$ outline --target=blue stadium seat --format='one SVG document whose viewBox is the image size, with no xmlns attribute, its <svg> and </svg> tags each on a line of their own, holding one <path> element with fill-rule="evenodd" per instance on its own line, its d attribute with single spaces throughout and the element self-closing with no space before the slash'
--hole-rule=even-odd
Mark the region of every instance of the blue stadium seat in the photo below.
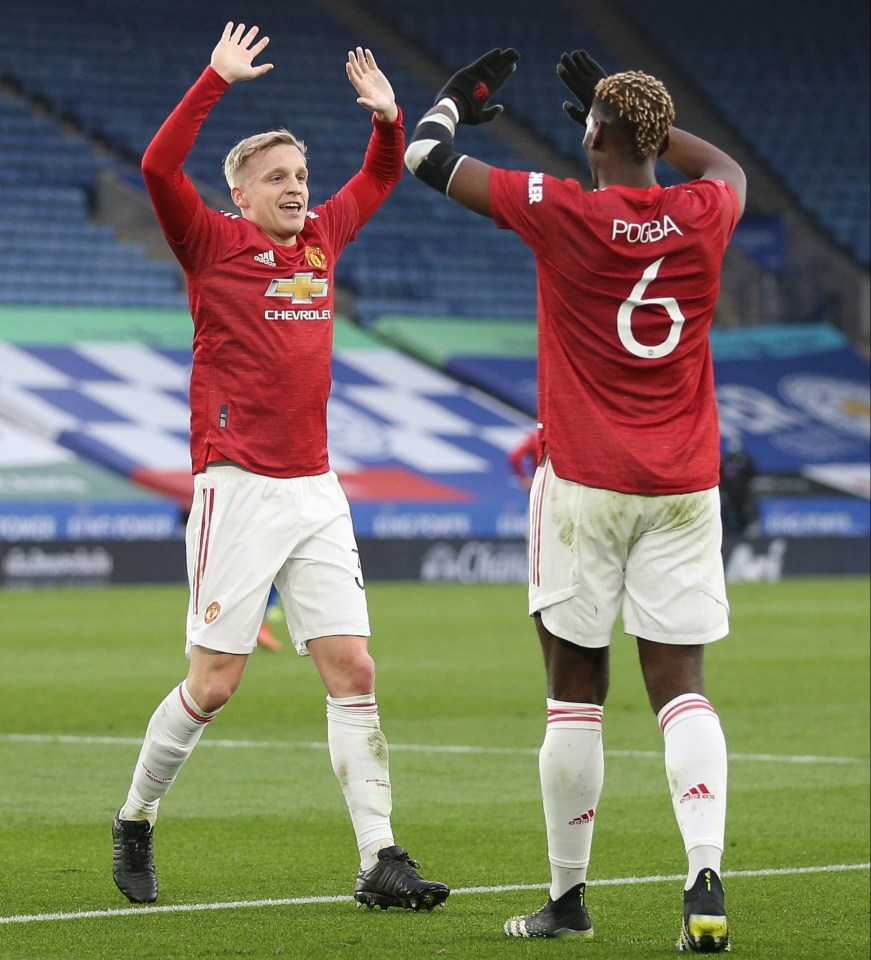
<svg viewBox="0 0 871 960">
<path fill-rule="evenodd" d="M 101 167 L 108 161 L 98 159 L 85 138 L 69 135 L 57 120 L 36 116 L 27 102 L 0 96 L 0 205 L 3 209 L 4 229 L 0 235 L 0 304 L 73 304 L 119 303 L 122 297 L 131 300 L 117 276 L 136 281 L 136 306 L 184 306 L 186 298 L 172 263 L 149 261 L 142 243 L 120 243 L 109 226 L 91 221 L 90 202 Z"/>
<path fill-rule="evenodd" d="M 856 0 L 820 5 L 742 0 L 694 7 L 691 16 L 682 0 L 660 0 L 655 6 L 643 0 L 623 0 L 629 12 L 656 43 L 660 45 L 685 74 L 691 76 L 730 125 L 743 136 L 783 180 L 811 214 L 864 266 L 869 267 L 867 186 L 871 175 L 869 124 L 871 102 L 869 77 L 868 4 Z M 817 191 L 837 183 L 838 195 L 821 206 L 813 200 Z M 729 36 L 730 48 L 716 48 L 716 36 Z"/>
<path fill-rule="evenodd" d="M 680 0 L 626 0 L 625 8 L 757 150 L 819 222 L 863 263 L 868 264 L 868 40 L 829 49 L 824 21 L 833 19 L 847 37 L 858 0 L 798 17 L 784 1 L 764 6 L 745 0 L 708 5 L 689 16 Z M 149 0 L 148 4 L 119 5 L 113 0 L 88 0 L 86 12 L 57 0 L 5 0 L 4 16 L 16 25 L 16 42 L 0 47 L 0 73 L 135 164 L 167 114 L 206 63 L 222 23 L 242 15 L 235 0 Z M 359 168 L 368 125 L 343 72 L 346 51 L 365 39 L 321 6 L 313 11 L 301 42 L 298 9 L 249 0 L 243 16 L 268 28 L 276 52 L 277 70 L 255 83 L 237 85 L 206 121 L 186 168 L 201 184 L 229 199 L 220 160 L 235 141 L 259 129 L 287 126 L 308 143 L 313 204 L 327 198 Z M 418 312 L 430 314 L 435 303 L 466 312 L 478 304 L 502 304 L 515 315 L 534 316 L 535 296 L 532 259 L 521 242 L 406 177 L 339 264 L 338 277 L 354 291 L 363 321 L 378 303 L 418 304 Z M 581 160 L 580 129 L 566 120 L 560 106 L 566 94 L 554 71 L 563 50 L 585 46 L 608 71 L 625 68 L 615 53 L 600 42 L 578 3 L 551 0 L 543 17 L 528 5 L 501 0 L 441 0 L 438 12 L 410 0 L 367 0 L 365 10 L 383 18 L 445 67 L 445 75 L 493 46 L 516 46 L 522 53 L 523 82 L 510 82 L 499 95 L 511 117 L 570 159 Z M 57 120 L 34 118 L 28 105 L 0 98 L 0 198 L 8 224 L 22 236 L 69 238 L 80 252 L 97 250 L 97 226 L 89 220 L 89 198 L 100 163 L 84 140 L 66 136 Z M 376 48 L 380 63 L 392 80 L 409 126 L 432 102 L 433 90 L 400 60 Z M 529 163 L 485 127 L 464 129 L 462 148 L 495 164 L 525 168 Z M 807 111 L 825 108 L 829 141 L 811 142 Z M 186 301 L 175 272 L 162 273 L 168 288 L 147 296 Z M 741 56 L 716 46 L 718 24 L 729 37 L 740 37 Z M 127 247 L 117 262 L 148 261 L 141 248 Z M 663 183 L 677 182 L 674 172 L 662 164 Z M 462 19 L 463 31 L 444 30 L 452 18 Z M 504 291 L 513 279 L 515 289 L 507 305 Z M 836 181 L 844 191 L 821 189 Z M 113 244 L 111 232 L 98 241 Z"/>
</svg>

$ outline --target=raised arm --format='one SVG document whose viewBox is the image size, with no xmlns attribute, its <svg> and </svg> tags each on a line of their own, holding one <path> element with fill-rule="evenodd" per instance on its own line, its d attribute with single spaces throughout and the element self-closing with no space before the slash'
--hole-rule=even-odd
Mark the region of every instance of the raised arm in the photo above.
<svg viewBox="0 0 871 960">
<path fill-rule="evenodd" d="M 379 68 L 371 50 L 358 47 L 347 54 L 346 71 L 349 80 L 358 94 L 357 103 L 373 113 L 373 128 L 362 167 L 345 186 L 355 196 L 359 210 L 358 227 L 366 223 L 398 182 L 402 173 L 402 157 L 405 147 L 405 137 L 401 111 L 397 105 L 391 84 Z"/>
<path fill-rule="evenodd" d="M 193 218 L 200 200 L 198 193 L 182 168 L 202 124 L 210 109 L 232 83 L 262 75 L 273 68 L 272 63 L 253 67 L 251 61 L 269 44 L 268 36 L 255 41 L 259 28 L 253 27 L 246 32 L 243 24 L 235 25 L 231 22 L 226 24 L 222 35 L 212 54 L 210 64 L 161 127 L 146 150 L 142 162 L 143 177 L 159 222 L 166 236 L 177 244 L 182 241 Z"/>
<path fill-rule="evenodd" d="M 455 74 L 437 95 L 435 105 L 420 119 L 405 155 L 405 163 L 411 173 L 428 185 L 474 211 L 485 216 L 491 216 L 489 194 L 490 166 L 466 155 L 461 155 L 454 150 L 454 138 L 457 124 L 476 125 L 494 120 L 504 110 L 501 105 L 488 105 L 491 96 L 499 90 L 514 72 L 519 55 L 516 50 L 495 48 Z"/>
<path fill-rule="evenodd" d="M 676 127 L 670 126 L 661 157 L 680 173 L 690 179 L 717 179 L 725 181 L 733 187 L 739 202 L 739 215 L 743 212 L 746 196 L 746 179 L 741 166 L 725 153 L 708 142 Z M 570 54 L 563 54 L 557 67 L 557 75 L 577 99 L 579 104 L 567 101 L 562 104 L 570 119 L 585 127 L 596 96 L 596 89 L 600 81 L 606 78 L 605 70 L 584 50 L 577 50 Z"/>
<path fill-rule="evenodd" d="M 737 196 L 739 204 L 739 215 L 743 213 L 746 200 L 746 178 L 741 166 L 728 155 L 708 142 L 676 127 L 670 127 L 667 148 L 661 157 L 683 175 L 691 179 L 715 179 L 722 180 L 731 185 Z"/>
</svg>

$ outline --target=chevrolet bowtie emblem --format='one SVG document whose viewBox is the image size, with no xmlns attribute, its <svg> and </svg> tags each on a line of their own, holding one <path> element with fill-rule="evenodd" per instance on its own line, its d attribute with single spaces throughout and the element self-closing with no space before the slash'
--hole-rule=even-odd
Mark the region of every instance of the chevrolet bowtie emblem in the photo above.
<svg viewBox="0 0 871 960">
<path fill-rule="evenodd" d="M 311 304 L 314 298 L 326 297 L 328 292 L 328 280 L 324 278 L 316 278 L 312 272 L 306 273 L 297 273 L 290 279 L 272 279 L 265 295 L 271 297 L 283 297 L 290 298 L 294 304 Z"/>
</svg>

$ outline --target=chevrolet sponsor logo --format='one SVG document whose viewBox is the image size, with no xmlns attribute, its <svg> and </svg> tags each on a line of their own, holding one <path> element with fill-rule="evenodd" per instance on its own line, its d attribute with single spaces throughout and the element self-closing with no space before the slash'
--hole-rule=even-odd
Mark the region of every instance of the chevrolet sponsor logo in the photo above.
<svg viewBox="0 0 871 960">
<path fill-rule="evenodd" d="M 293 277 L 288 279 L 272 279 L 264 296 L 288 298 L 295 304 L 311 304 L 315 298 L 322 298 L 328 295 L 328 279 L 315 277 L 313 272 L 295 273 Z"/>
<path fill-rule="evenodd" d="M 264 311 L 264 319 L 268 321 L 297 321 L 328 320 L 332 320 L 332 311 L 328 309 L 319 310 L 317 309 L 292 309 L 288 310 L 268 310 Z"/>
</svg>

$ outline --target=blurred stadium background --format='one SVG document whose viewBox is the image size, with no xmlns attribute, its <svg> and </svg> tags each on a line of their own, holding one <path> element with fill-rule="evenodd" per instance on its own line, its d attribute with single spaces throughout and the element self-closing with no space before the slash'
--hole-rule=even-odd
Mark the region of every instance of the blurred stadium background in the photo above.
<svg viewBox="0 0 871 960">
<path fill-rule="evenodd" d="M 262 129 L 286 125 L 309 144 L 313 204 L 328 197 L 358 168 L 369 129 L 342 67 L 349 48 L 369 45 L 393 84 L 410 130 L 449 74 L 493 46 L 517 46 L 523 58 L 501 97 L 507 112 L 495 125 L 463 129 L 460 148 L 495 164 L 587 179 L 576 128 L 564 118 L 555 64 L 563 50 L 584 46 L 609 70 L 642 68 L 665 79 L 677 104 L 678 124 L 711 140 L 739 159 L 749 176 L 749 207 L 728 252 L 713 341 L 724 436 L 743 447 L 756 463 L 757 520 L 724 544 L 730 580 L 772 580 L 791 574 L 869 572 L 869 15 L 865 2 L 713 0 L 690 10 L 678 0 L 551 0 L 535 5 L 504 0 L 442 0 L 436 8 L 410 0 L 326 0 L 309 7 L 220 0 L 151 0 L 141 3 L 4 0 L 8 39 L 0 47 L 0 197 L 5 223 L 0 242 L 0 586 L 183 581 L 182 523 L 190 487 L 186 395 L 191 331 L 182 278 L 157 228 L 137 166 L 151 136 L 205 65 L 226 20 L 258 23 L 271 37 L 272 74 L 232 89 L 207 120 L 187 168 L 216 208 L 229 208 L 220 162 L 234 141 Z M 349 494 L 368 578 L 519 583 L 525 578 L 525 497 L 506 456 L 532 425 L 535 411 L 535 285 L 532 258 L 519 240 L 406 178 L 340 262 L 334 396 L 330 410 L 331 456 Z"/>
</svg>

